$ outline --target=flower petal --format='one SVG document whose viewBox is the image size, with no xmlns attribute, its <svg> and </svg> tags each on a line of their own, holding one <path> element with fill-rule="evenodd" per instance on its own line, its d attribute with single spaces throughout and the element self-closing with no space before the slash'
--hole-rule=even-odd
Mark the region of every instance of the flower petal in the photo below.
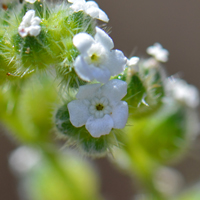
<svg viewBox="0 0 200 200">
<path fill-rule="evenodd" d="M 68 0 L 69 3 L 78 3 L 78 2 L 82 3 L 86 3 L 85 0 Z"/>
<path fill-rule="evenodd" d="M 105 12 L 99 8 L 98 4 L 96 2 L 92 1 L 88 1 L 87 3 L 86 1 L 85 8 L 85 12 L 92 17 L 98 19 L 102 21 L 107 22 L 109 21 L 109 19 Z"/>
<path fill-rule="evenodd" d="M 88 109 L 88 105 L 82 100 L 73 100 L 75 101 L 71 101 L 68 105 L 68 108 L 70 116 L 70 120 L 72 124 L 76 127 L 80 127 L 84 125 L 84 123 L 85 125 L 87 120 L 90 116 Z"/>
<path fill-rule="evenodd" d="M 93 18 L 98 18 L 99 16 L 99 8 L 97 3 L 93 1 L 88 1 L 87 3 L 86 1 L 85 8 L 85 12 Z"/>
<path fill-rule="evenodd" d="M 92 8 L 99 8 L 98 4 L 96 2 L 92 1 L 87 1 L 89 2 L 86 2 L 85 8 L 87 9 Z"/>
<path fill-rule="evenodd" d="M 106 48 L 109 50 L 113 49 L 114 48 L 114 44 L 113 41 L 106 32 L 101 29 L 97 27 L 96 28 L 96 33 L 94 39 L 95 37 L 95 41 L 100 43 Z"/>
<path fill-rule="evenodd" d="M 101 86 L 101 84 L 90 84 L 88 85 L 84 85 L 79 87 L 79 90 L 76 96 L 77 99 L 87 99 L 91 97 L 92 98 L 95 94 L 95 93 Z"/>
<path fill-rule="evenodd" d="M 85 3 L 80 2 L 76 2 L 69 7 L 75 12 L 83 11 L 85 6 Z"/>
<path fill-rule="evenodd" d="M 93 116 L 89 117 L 86 123 L 86 128 L 93 137 L 98 138 L 102 135 L 104 135 L 109 134 L 113 126 L 113 122 L 112 118 L 108 115 L 106 115 L 102 118 L 94 118 Z"/>
<path fill-rule="evenodd" d="M 30 26 L 29 29 L 29 34 L 32 36 L 36 36 L 40 34 L 41 29 L 42 28 L 38 25 L 34 26 Z"/>
<path fill-rule="evenodd" d="M 31 25 L 39 25 L 41 23 L 41 19 L 38 17 L 34 17 L 31 21 Z"/>
<path fill-rule="evenodd" d="M 127 93 L 127 83 L 123 81 L 116 79 L 112 79 L 114 80 L 111 80 L 107 83 L 101 87 L 102 91 L 102 94 L 105 96 L 112 102 L 115 101 L 113 102 L 120 101 Z"/>
<path fill-rule="evenodd" d="M 134 66 L 139 62 L 140 58 L 135 56 L 133 57 L 131 57 L 131 58 L 127 60 L 127 66 L 131 66 L 129 67 Z"/>
<path fill-rule="evenodd" d="M 24 22 L 22 23 L 28 24 L 26 23 L 30 23 L 31 19 L 34 18 L 35 14 L 35 10 L 31 10 L 27 11 L 25 15 L 24 14 L 22 21 Z"/>
<path fill-rule="evenodd" d="M 93 18 L 98 18 L 99 16 L 99 8 L 97 7 L 87 7 L 89 8 L 85 9 L 85 12 Z"/>
<path fill-rule="evenodd" d="M 74 68 L 78 76 L 82 79 L 86 81 L 91 81 L 95 79 L 100 82 L 103 83 L 105 83 L 109 81 L 110 77 L 110 71 L 106 68 L 100 68 L 93 65 L 88 65 L 88 63 L 86 63 L 82 56 L 78 56 L 75 61 L 74 64 Z"/>
<path fill-rule="evenodd" d="M 113 120 L 114 124 L 113 128 L 120 129 L 124 128 L 127 122 L 128 116 L 128 105 L 125 101 L 121 101 L 113 108 L 111 116 Z"/>
<path fill-rule="evenodd" d="M 106 63 L 106 67 L 110 70 L 111 74 L 111 76 L 114 76 L 119 74 L 123 72 L 126 66 L 127 60 L 127 59 L 124 55 L 122 51 L 118 50 L 112 50 L 109 55 L 108 57 L 108 61 Z"/>
<path fill-rule="evenodd" d="M 18 28 L 18 32 L 21 37 L 26 37 L 28 34 L 28 30 L 23 26 L 19 26 Z"/>
<path fill-rule="evenodd" d="M 103 83 L 105 83 L 109 81 L 111 75 L 109 70 L 106 68 L 99 68 L 94 66 L 91 70 L 92 75 L 94 78 L 95 79 L 100 82 Z"/>
<path fill-rule="evenodd" d="M 99 9 L 99 18 L 98 19 L 102 21 L 107 22 L 109 21 L 109 19 L 107 15 L 103 10 Z"/>
<path fill-rule="evenodd" d="M 79 51 L 83 54 L 85 54 L 89 48 L 90 48 L 93 43 L 95 43 L 95 42 L 91 35 L 90 35 L 86 33 L 80 33 L 76 35 L 73 38 L 73 42 L 74 46 L 76 46 Z"/>
<path fill-rule="evenodd" d="M 88 81 L 92 81 L 94 78 L 91 72 L 92 71 L 89 66 L 84 60 L 82 56 L 79 55 L 74 62 L 74 68 L 78 76 L 83 80 Z"/>
<path fill-rule="evenodd" d="M 24 0 L 27 2 L 32 4 L 35 3 L 36 0 Z"/>
<path fill-rule="evenodd" d="M 147 48 L 146 52 L 150 55 L 154 57 L 155 57 L 155 59 L 161 62 L 167 62 L 168 60 L 169 53 L 168 50 L 164 49 L 161 44 L 157 43 L 154 44 L 154 45 Z"/>
<path fill-rule="evenodd" d="M 156 59 L 159 61 L 163 62 L 167 62 L 168 60 L 168 56 L 169 54 L 167 50 L 163 49 L 161 53 L 160 51 L 156 56 Z"/>
</svg>

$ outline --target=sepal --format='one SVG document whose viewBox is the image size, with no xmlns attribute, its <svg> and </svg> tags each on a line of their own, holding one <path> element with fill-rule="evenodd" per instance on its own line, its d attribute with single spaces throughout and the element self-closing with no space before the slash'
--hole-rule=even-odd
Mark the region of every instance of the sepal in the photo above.
<svg viewBox="0 0 200 200">
<path fill-rule="evenodd" d="M 85 126 L 80 127 L 78 128 L 73 126 L 70 121 L 70 118 L 68 109 L 67 104 L 62 105 L 57 111 L 55 115 L 55 122 L 57 130 L 58 137 L 63 138 L 66 140 L 66 145 L 71 146 L 75 146 L 82 154 L 93 157 L 101 157 L 108 153 L 112 151 L 112 147 L 115 146 L 120 147 L 121 143 L 118 139 L 119 135 L 121 135 L 121 131 L 119 130 L 111 130 L 111 132 L 107 135 L 102 135 L 101 137 L 97 138 L 92 137 L 90 133 L 86 130 Z"/>
</svg>

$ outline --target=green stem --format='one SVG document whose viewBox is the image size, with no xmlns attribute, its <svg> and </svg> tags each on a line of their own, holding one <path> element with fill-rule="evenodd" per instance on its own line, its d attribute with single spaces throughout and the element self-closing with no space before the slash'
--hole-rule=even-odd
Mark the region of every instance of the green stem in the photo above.
<svg viewBox="0 0 200 200">
<path fill-rule="evenodd" d="M 141 178 L 140 176 L 140 180 L 143 184 L 147 191 L 150 196 L 150 199 L 155 200 L 166 200 L 166 198 L 158 191 L 153 182 L 152 177 L 145 177 Z"/>
<path fill-rule="evenodd" d="M 134 173 L 144 187 L 147 192 L 148 197 L 146 198 L 149 200 L 166 200 L 166 199 L 163 195 L 156 187 L 153 180 L 154 178 L 155 169 L 157 168 L 153 163 L 152 159 L 151 161 L 147 156 L 144 156 L 145 154 L 146 153 L 142 151 L 142 149 L 139 151 L 144 153 L 143 156 L 147 159 L 141 159 L 139 154 L 139 156 L 138 157 L 137 153 L 133 152 L 130 148 L 127 152 L 127 155 L 128 153 L 131 164 L 131 171 L 133 175 Z"/>
<path fill-rule="evenodd" d="M 77 185 L 71 177 L 70 178 L 69 172 L 68 172 L 63 168 L 59 159 L 60 157 L 56 152 L 52 146 L 50 147 L 45 146 L 47 145 L 41 145 L 40 147 L 42 148 L 43 154 L 49 163 L 54 169 L 57 173 L 61 180 L 63 180 L 63 181 L 66 186 L 66 188 L 69 188 L 70 194 L 70 200 L 87 200 L 87 197 L 84 197 L 80 190 L 77 186 Z"/>
</svg>

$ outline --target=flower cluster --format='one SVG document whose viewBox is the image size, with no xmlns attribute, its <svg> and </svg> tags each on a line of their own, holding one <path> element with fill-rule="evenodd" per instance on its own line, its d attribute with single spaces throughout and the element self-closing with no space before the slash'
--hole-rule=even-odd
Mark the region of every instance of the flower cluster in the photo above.
<svg viewBox="0 0 200 200">
<path fill-rule="evenodd" d="M 119 75 L 118 74 L 123 72 L 125 68 L 126 64 L 126 59 L 122 52 L 118 50 L 112 50 L 114 46 L 112 39 L 100 28 L 96 27 L 96 33 L 94 38 L 90 35 L 86 33 L 80 33 L 74 36 L 73 41 L 74 45 L 77 47 L 81 54 L 77 57 L 74 63 L 75 70 L 80 77 L 81 78 L 86 81 L 93 81 L 94 79 L 102 83 L 107 83 L 111 76 Z"/>
<path fill-rule="evenodd" d="M 158 61 L 162 62 L 166 62 L 168 61 L 168 57 L 169 53 L 166 49 L 163 48 L 161 44 L 157 43 L 154 44 L 154 45 L 147 48 L 147 53 L 152 56 Z"/>
<path fill-rule="evenodd" d="M 41 19 L 39 17 L 35 17 L 35 10 L 31 10 L 27 11 L 22 20 L 22 21 L 19 26 L 18 31 L 21 37 L 26 37 L 28 35 L 32 36 L 36 36 L 40 34 L 41 28 L 41 26 L 39 24 L 41 23 Z"/>
<path fill-rule="evenodd" d="M 198 89 L 194 86 L 189 84 L 185 81 L 177 78 L 170 77 L 167 81 L 166 85 L 166 89 L 167 91 L 174 99 L 182 104 L 194 109 L 199 105 L 199 94 Z"/>
<path fill-rule="evenodd" d="M 68 0 L 68 2 L 72 3 L 71 8 L 74 12 L 84 11 L 85 13 L 89 15 L 93 18 L 95 18 L 108 23 L 109 19 L 105 12 L 103 11 L 99 8 L 97 3 L 93 1 L 89 1 L 87 2 L 84 0 Z"/>
<path fill-rule="evenodd" d="M 12 2 L 2 7 L 0 23 L 0 119 L 11 131 L 15 139 L 26 145 L 13 154 L 10 160 L 11 168 L 27 183 L 31 199 L 56 200 L 65 199 L 87 200 L 102 199 L 96 193 L 94 178 L 89 172 L 83 176 L 88 167 L 75 162 L 70 158 L 71 151 L 75 148 L 83 155 L 97 158 L 111 153 L 113 161 L 117 161 L 123 169 L 138 176 L 147 188 L 142 198 L 149 199 L 168 199 L 167 195 L 161 195 L 155 190 L 159 188 L 157 173 L 160 166 L 183 154 L 189 143 L 196 136 L 199 129 L 199 121 L 197 115 L 197 107 L 199 103 L 199 94 L 196 88 L 182 80 L 172 76 L 168 78 L 163 63 L 168 61 L 169 52 L 158 43 L 147 48 L 148 58 L 133 56 L 127 59 L 123 52 L 114 47 L 114 42 L 107 32 L 105 26 L 109 19 L 106 13 L 92 0 L 69 0 L 60 2 L 41 0 L 20 0 L 21 3 Z M 58 138 L 62 139 L 65 147 L 73 147 L 67 155 L 65 151 L 62 157 L 57 151 L 58 143 L 54 143 L 51 133 L 56 133 Z M 81 177 L 87 187 L 82 188 L 83 181 L 76 181 Z M 99 20 L 105 23 L 98 26 Z M 87 180 L 91 176 L 91 184 Z M 80 167 L 80 174 L 76 173 Z M 72 177 L 71 172 L 77 176 Z"/>
<path fill-rule="evenodd" d="M 105 25 L 98 26 L 99 20 L 107 23 L 109 19 L 107 15 L 94 1 L 80 0 L 69 0 L 57 5 L 41 0 L 24 0 L 24 4 L 19 4 L 15 12 L 9 7 L 8 11 L 2 12 L 0 55 L 1 64 L 0 75 L 0 84 L 7 84 L 5 80 L 19 81 L 20 86 L 24 86 L 21 92 L 15 91 L 21 103 L 16 103 L 20 108 L 25 107 L 23 116 L 31 121 L 27 123 L 32 127 L 38 126 L 48 134 L 51 129 L 56 126 L 56 133 L 67 139 L 68 145 L 74 145 L 79 149 L 89 155 L 101 156 L 110 151 L 112 147 L 124 144 L 122 131 L 126 131 L 129 127 L 125 127 L 128 120 L 136 126 L 140 119 L 149 118 L 165 107 L 169 102 L 182 109 L 194 111 L 199 102 L 199 97 L 196 88 L 178 79 L 170 79 L 166 81 L 167 74 L 161 63 L 167 62 L 169 53 L 158 42 L 146 49 L 151 58 L 140 58 L 135 55 L 129 59 L 125 57 L 124 53 L 114 47 L 114 42 L 106 31 Z M 37 99 L 41 100 L 41 94 L 51 97 L 57 102 L 62 104 L 56 110 L 53 123 L 44 125 L 43 119 L 47 119 L 48 107 L 45 101 L 39 102 L 41 109 L 37 108 L 45 114 L 38 112 L 34 109 L 38 102 L 30 100 L 28 91 L 26 98 L 20 96 L 24 91 L 25 83 L 21 80 L 32 80 L 38 76 L 42 77 L 40 81 L 44 86 L 44 91 L 33 82 L 38 91 L 42 90 Z M 51 91 L 47 86 L 50 82 L 56 85 L 55 94 L 48 96 Z M 2 115 L 6 115 L 7 104 L 3 103 L 5 109 Z M 38 140 L 45 136 L 38 133 Z M 179 109 L 171 109 L 179 115 Z M 6 98 L 5 103 L 8 98 L 3 94 L 0 99 Z M 29 135 L 35 135 L 28 129 Z M 186 120 L 184 112 L 182 121 Z"/>
<path fill-rule="evenodd" d="M 90 34 L 84 32 L 80 32 L 73 37 L 73 43 L 80 53 L 76 58 L 74 62 L 74 69 L 77 74 L 82 80 L 90 82 L 90 84 L 86 85 L 80 87 L 75 100 L 70 102 L 68 105 L 71 123 L 76 127 L 81 127 L 84 125 L 93 138 L 97 138 L 110 133 L 112 129 L 121 129 L 125 127 L 128 116 L 128 104 L 124 101 L 119 101 L 127 94 L 127 86 L 126 82 L 116 79 L 110 80 L 110 78 L 123 72 L 126 66 L 127 59 L 120 50 L 113 50 L 114 46 L 113 41 L 106 32 L 98 27 L 96 27 L 96 33 L 93 38 Z M 98 6 L 95 2 L 91 1 L 86 2 L 85 0 L 69 0 L 70 3 L 74 3 L 69 7 L 75 12 L 83 11 L 93 18 L 108 22 L 108 17 Z M 96 81 L 101 83 L 91 84 L 92 81 Z"/>
</svg>

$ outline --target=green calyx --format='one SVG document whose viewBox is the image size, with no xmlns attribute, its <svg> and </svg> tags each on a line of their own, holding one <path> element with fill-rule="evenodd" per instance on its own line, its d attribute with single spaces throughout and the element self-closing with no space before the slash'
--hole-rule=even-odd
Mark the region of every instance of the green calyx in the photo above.
<svg viewBox="0 0 200 200">
<path fill-rule="evenodd" d="M 68 3 L 64 2 L 59 5 L 52 4 L 47 2 L 39 2 L 37 1 L 33 4 L 25 3 L 15 7 L 10 7 L 1 13 L 2 20 L 0 35 L 0 60 L 2 64 L 0 68 L 0 76 L 2 84 L 11 74 L 10 79 L 15 77 L 20 78 L 36 72 L 50 72 L 54 67 L 57 74 L 57 78 L 61 80 L 61 84 L 76 88 L 86 83 L 75 74 L 73 67 L 73 62 L 79 54 L 79 52 L 73 44 L 73 38 L 77 33 L 84 32 L 91 34 L 93 36 L 95 33 L 96 21 L 81 11 L 76 13 L 71 10 Z M 41 30 L 38 36 L 32 36 L 28 35 L 25 37 L 21 37 L 18 32 L 18 28 L 24 15 L 31 9 L 35 11 L 35 17 L 39 17 L 41 20 L 40 26 Z"/>
<path fill-rule="evenodd" d="M 125 98 L 123 99 L 129 104 L 129 108 L 130 116 L 134 118 L 143 117 L 153 113 L 154 112 L 162 105 L 162 100 L 165 94 L 164 91 L 164 71 L 162 71 L 161 66 L 157 66 L 149 68 L 148 69 L 145 65 L 144 60 L 141 60 L 138 64 L 139 68 L 139 72 L 133 73 L 129 72 L 129 68 L 126 70 L 124 75 L 120 76 L 120 79 L 124 79 L 125 76 L 128 85 L 127 94 Z"/>
<path fill-rule="evenodd" d="M 74 127 L 71 123 L 69 117 L 69 112 L 67 107 L 67 103 L 57 110 L 55 117 L 55 121 L 56 127 L 58 131 L 58 136 L 62 137 L 67 138 L 69 147 L 70 146 L 75 146 L 82 153 L 89 156 L 96 157 L 100 157 L 111 151 L 112 146 L 119 146 L 121 142 L 119 140 L 118 142 L 118 137 L 120 134 L 120 132 L 115 130 L 116 131 L 112 130 L 108 135 L 104 135 L 98 138 L 96 138 L 92 137 L 88 131 L 86 130 L 85 126 L 81 127 Z"/>
</svg>

